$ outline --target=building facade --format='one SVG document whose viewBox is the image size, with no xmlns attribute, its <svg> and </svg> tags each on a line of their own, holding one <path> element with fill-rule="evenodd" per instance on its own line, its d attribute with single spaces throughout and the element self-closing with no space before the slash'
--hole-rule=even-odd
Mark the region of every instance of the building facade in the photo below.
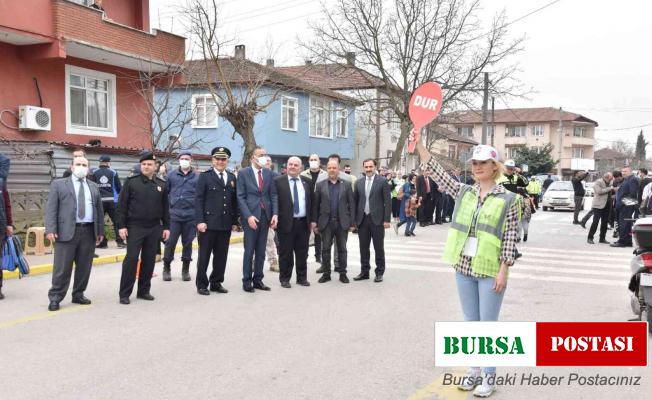
<svg viewBox="0 0 652 400">
<path fill-rule="evenodd" d="M 21 0 L 23 1 L 0 1 L 0 72 L 4 78 L 0 80 L 0 136 L 7 140 L 28 141 L 63 142 L 84 145 L 89 143 L 139 149 L 150 147 L 151 133 L 151 117 L 147 112 L 147 101 L 137 91 L 141 72 L 160 72 L 175 64 L 181 65 L 185 55 L 185 39 L 169 33 L 150 29 L 149 12 L 149 0 L 113 0 L 103 2 L 104 11 L 89 7 L 87 0 Z M 42 107 L 49 110 L 50 130 L 20 130 L 19 115 L 20 106 Z"/>
<path fill-rule="evenodd" d="M 580 114 L 551 108 L 500 109 L 494 111 L 493 124 L 490 115 L 489 120 L 487 144 L 492 144 L 499 152 L 504 159 L 515 158 L 519 148 L 525 146 L 531 148 L 541 148 L 549 143 L 555 147 L 552 156 L 555 160 L 560 160 L 562 175 L 569 175 L 578 170 L 594 170 L 595 129 L 599 123 Z M 480 143 L 482 142 L 482 112 L 477 110 L 464 111 L 443 116 L 443 120 L 461 136 L 471 138 Z"/>
<path fill-rule="evenodd" d="M 257 145 L 263 146 L 271 157 L 278 172 L 283 168 L 289 156 L 301 156 L 306 168 L 309 155 L 316 153 L 325 161 L 329 154 L 338 153 L 347 164 L 354 156 L 354 145 L 356 136 L 355 117 L 357 101 L 342 94 L 307 83 L 271 68 L 246 59 L 243 47 L 238 46 L 235 57 L 226 57 L 219 60 L 221 71 L 226 74 L 232 92 L 238 103 L 246 102 L 255 99 L 258 104 L 266 106 L 264 111 L 255 113 L 253 132 Z M 219 115 L 219 108 L 224 104 L 221 99 L 227 96 L 219 81 L 211 82 L 219 101 L 215 101 L 206 83 L 206 76 L 216 76 L 214 63 L 197 60 L 186 63 L 185 81 L 172 92 L 170 108 L 174 110 L 181 104 L 187 104 L 186 111 L 192 113 L 191 120 L 175 138 L 181 141 L 180 148 L 188 148 L 194 153 L 208 154 L 214 146 L 227 146 L 232 152 L 231 167 L 241 164 L 244 151 L 243 140 L 228 120 Z M 168 96 L 167 93 L 156 92 L 156 96 Z"/>
</svg>

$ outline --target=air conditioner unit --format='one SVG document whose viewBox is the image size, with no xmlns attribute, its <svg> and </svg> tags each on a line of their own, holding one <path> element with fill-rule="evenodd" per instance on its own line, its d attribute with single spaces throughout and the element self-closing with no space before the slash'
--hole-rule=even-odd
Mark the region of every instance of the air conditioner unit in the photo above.
<svg viewBox="0 0 652 400">
<path fill-rule="evenodd" d="M 26 105 L 22 106 L 19 106 L 19 130 L 32 130 L 51 131 L 51 114 L 50 109 Z"/>
</svg>

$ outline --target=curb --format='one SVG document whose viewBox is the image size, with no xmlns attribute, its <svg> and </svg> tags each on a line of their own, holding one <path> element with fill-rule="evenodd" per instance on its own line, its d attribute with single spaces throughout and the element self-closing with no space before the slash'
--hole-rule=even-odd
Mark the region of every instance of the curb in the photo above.
<svg viewBox="0 0 652 400">
<path fill-rule="evenodd" d="M 126 252 L 125 253 L 99 257 L 93 259 L 93 267 L 100 265 L 120 262 L 125 258 Z M 53 264 L 42 264 L 40 265 L 30 266 L 30 273 L 26 277 L 51 273 L 53 269 Z M 14 272 L 3 271 L 3 280 L 16 279 L 20 276 L 15 270 Z M 230 244 L 241 243 L 243 242 L 243 237 L 241 236 L 230 239 Z M 182 246 L 178 245 L 175 249 L 175 253 L 182 251 Z M 198 244 L 193 242 L 193 249 L 198 249 Z"/>
</svg>

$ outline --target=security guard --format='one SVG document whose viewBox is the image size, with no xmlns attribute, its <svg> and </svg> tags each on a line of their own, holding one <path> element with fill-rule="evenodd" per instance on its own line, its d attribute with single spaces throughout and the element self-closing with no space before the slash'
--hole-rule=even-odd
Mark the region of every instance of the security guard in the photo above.
<svg viewBox="0 0 652 400">
<path fill-rule="evenodd" d="M 123 248 L 127 246 L 119 236 L 116 220 L 116 205 L 122 185 L 117 172 L 110 167 L 111 158 L 107 155 L 102 155 L 99 159 L 99 168 L 92 173 L 92 179 L 99 187 L 103 207 L 105 215 L 108 214 L 114 228 L 116 241 L 118 247 Z M 107 248 L 107 240 L 105 235 L 103 240 L 96 246 L 99 248 Z"/>
<path fill-rule="evenodd" d="M 132 176 L 126 180 L 119 197 L 117 215 L 119 234 L 122 239 L 127 241 L 127 253 L 123 261 L 119 296 L 121 304 L 130 304 L 129 298 L 132 292 L 136 278 L 139 254 L 141 259 L 141 267 L 139 275 L 137 297 L 146 300 L 155 300 L 150 293 L 151 280 L 160 239 L 167 240 L 169 236 L 169 205 L 167 189 L 165 182 L 155 176 L 156 169 L 155 156 L 152 152 L 144 152 L 140 158 L 140 164 L 141 174 Z"/>
<path fill-rule="evenodd" d="M 197 292 L 201 295 L 209 295 L 211 291 L 222 293 L 229 292 L 222 285 L 227 260 L 231 231 L 237 229 L 238 207 L 236 192 L 236 176 L 226 170 L 231 153 L 227 147 L 216 147 L 211 151 L 212 161 L 212 168 L 200 174 L 196 187 L 195 206 L 199 248 L 196 282 Z M 213 269 L 209 279 L 207 276 L 207 268 L 212 253 L 213 259 Z"/>
</svg>

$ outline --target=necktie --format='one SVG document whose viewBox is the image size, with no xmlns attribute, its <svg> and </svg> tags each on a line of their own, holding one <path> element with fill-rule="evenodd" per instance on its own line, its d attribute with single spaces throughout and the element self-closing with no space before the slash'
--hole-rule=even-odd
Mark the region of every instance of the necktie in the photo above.
<svg viewBox="0 0 652 400">
<path fill-rule="evenodd" d="M 425 177 L 426 189 L 426 193 L 430 193 L 430 189 L 429 178 L 427 177 Z"/>
<path fill-rule="evenodd" d="M 86 204 L 85 199 L 85 194 L 84 183 L 83 178 L 82 178 L 77 180 L 79 181 L 78 202 L 77 206 L 78 208 L 78 218 L 82 221 L 85 217 L 85 208 Z"/>
<path fill-rule="evenodd" d="M 226 186 L 226 182 L 224 181 L 223 174 L 222 172 L 218 172 L 220 173 L 218 174 L 221 181 L 224 182 L 224 183 Z"/>
<path fill-rule="evenodd" d="M 258 170 L 258 181 L 259 191 L 262 192 L 263 190 L 263 186 L 264 184 L 262 174 L 262 170 Z"/>
<path fill-rule="evenodd" d="M 294 182 L 293 189 L 293 204 L 294 202 L 293 211 L 294 215 L 296 216 L 299 214 L 300 210 L 298 193 L 297 184 L 297 178 L 292 178 L 293 184 Z"/>
<path fill-rule="evenodd" d="M 364 210 L 365 214 L 370 214 L 369 198 L 371 187 L 373 182 L 372 178 L 367 177 L 366 179 L 365 194 L 365 206 Z"/>
</svg>

